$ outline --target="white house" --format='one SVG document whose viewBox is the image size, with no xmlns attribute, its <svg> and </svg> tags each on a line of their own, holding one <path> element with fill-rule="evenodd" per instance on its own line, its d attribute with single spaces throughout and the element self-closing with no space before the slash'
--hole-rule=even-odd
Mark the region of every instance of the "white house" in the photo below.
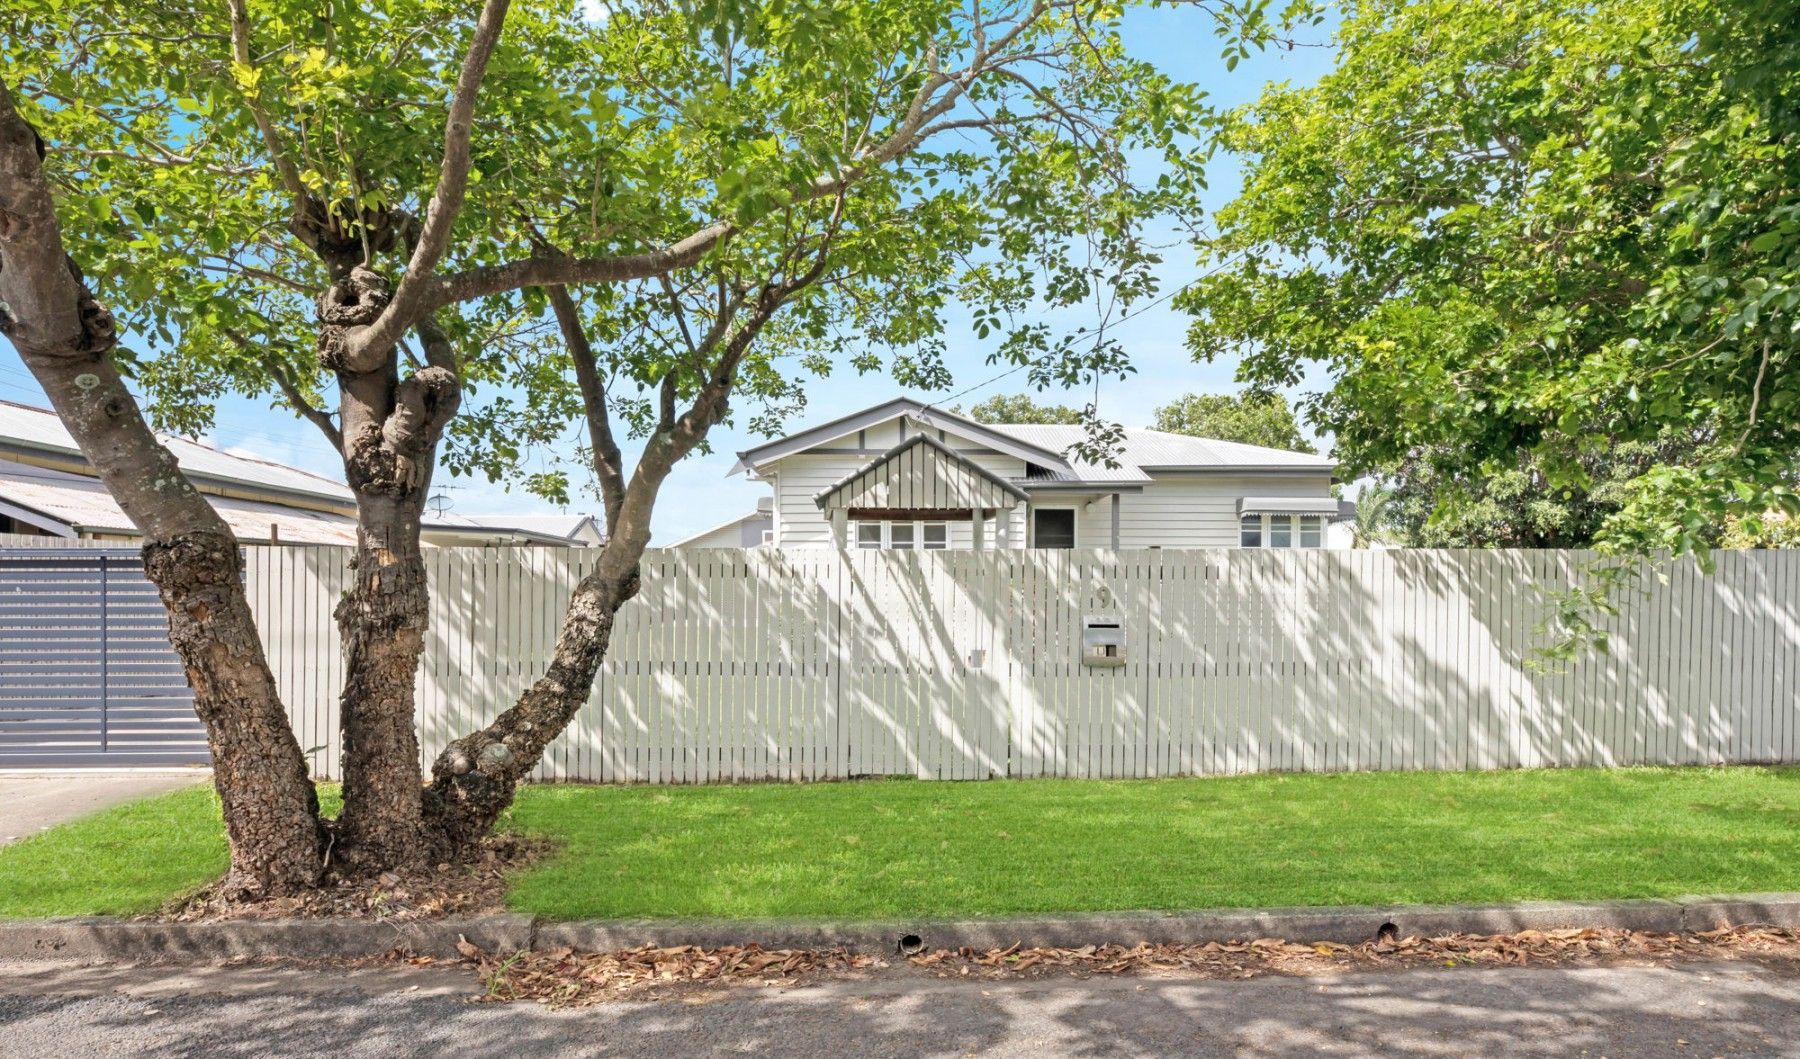
<svg viewBox="0 0 1800 1059">
<path fill-rule="evenodd" d="M 131 542 L 140 535 L 97 477 L 54 411 L 0 400 L 0 533 L 10 545 L 74 540 Z M 192 440 L 165 435 L 162 439 L 189 478 L 244 544 L 354 544 L 356 539 L 355 497 L 342 483 L 269 460 L 229 452 Z M 431 546 L 474 545 L 596 546 L 603 542 L 603 528 L 589 515 L 487 515 L 444 512 L 424 519 L 421 540 Z"/>
<path fill-rule="evenodd" d="M 984 424 L 909 398 L 899 398 L 741 452 L 735 469 L 771 486 L 768 506 L 671 545 L 675 547 L 843 547 L 899 549 L 1124 547 L 1326 547 L 1343 543 L 1329 528 L 1346 510 L 1331 493 L 1337 463 L 1329 457 L 1131 428 L 1111 467 L 1075 459 L 1069 451 L 1085 434 L 1080 426 Z"/>
</svg>

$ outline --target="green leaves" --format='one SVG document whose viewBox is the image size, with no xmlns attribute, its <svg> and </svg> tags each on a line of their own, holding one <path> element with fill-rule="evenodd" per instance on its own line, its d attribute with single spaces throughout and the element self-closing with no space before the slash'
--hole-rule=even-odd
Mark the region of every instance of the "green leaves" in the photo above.
<svg viewBox="0 0 1800 1059">
<path fill-rule="evenodd" d="M 1704 550 L 1730 522 L 1777 506 L 1795 481 L 1800 425 L 1794 418 L 1796 313 L 1800 308 L 1800 30 L 1791 4 L 1741 5 L 1714 0 L 1608 0 L 1598 6 L 1551 0 L 1480 6 L 1445 0 L 1371 0 L 1353 7 L 1340 32 L 1341 66 L 1313 89 L 1276 88 L 1221 124 L 1225 145 L 1248 156 L 1244 194 L 1220 214 L 1220 234 L 1201 248 L 1206 263 L 1220 270 L 1181 298 L 1195 318 L 1190 340 L 1199 357 L 1243 347 L 1246 381 L 1289 386 L 1320 364 L 1334 382 L 1306 406 L 1353 471 L 1418 475 L 1430 503 L 1419 524 L 1494 524 L 1499 517 L 1528 529 L 1470 532 L 1470 540 L 1595 540 L 1608 548 Z M 1513 503 L 1493 504 L 1508 474 L 1533 484 Z"/>
</svg>

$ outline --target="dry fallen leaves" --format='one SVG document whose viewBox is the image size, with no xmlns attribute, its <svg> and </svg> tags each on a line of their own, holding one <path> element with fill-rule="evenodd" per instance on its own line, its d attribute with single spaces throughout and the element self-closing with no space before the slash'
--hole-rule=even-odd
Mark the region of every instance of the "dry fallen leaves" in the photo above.
<svg viewBox="0 0 1800 1059">
<path fill-rule="evenodd" d="M 1605 962 L 1698 959 L 1751 959 L 1800 963 L 1800 930 L 1761 927 L 1740 927 L 1699 933 L 1665 934 L 1606 929 L 1523 931 L 1514 934 L 1387 937 L 1355 945 L 1323 941 L 1301 944 L 1271 937 L 1243 942 L 1191 944 L 1088 945 L 1068 948 L 940 949 L 905 959 L 896 966 L 945 977 L 1005 978 L 1014 976 L 1134 974 L 1240 979 L 1270 974 L 1300 975 L 1419 966 L 1474 966 L 1579 965 Z M 657 987 L 734 982 L 791 985 L 807 979 L 873 972 L 890 967 L 888 960 L 843 950 L 768 950 L 752 944 L 711 949 L 694 947 L 642 948 L 610 953 L 579 953 L 568 949 L 547 953 L 489 954 L 470 945 L 458 947 L 482 976 L 490 1000 L 537 1000 L 554 1005 L 577 1005 L 636 995 Z"/>
<path fill-rule="evenodd" d="M 547 852 L 547 844 L 499 834 L 485 839 L 474 857 L 465 862 L 438 865 L 407 873 L 382 872 L 374 878 L 336 876 L 319 889 L 297 897 L 248 902 L 226 898 L 215 886 L 150 917 L 181 922 L 252 919 L 340 917 L 405 921 L 502 912 L 509 877 Z"/>
</svg>

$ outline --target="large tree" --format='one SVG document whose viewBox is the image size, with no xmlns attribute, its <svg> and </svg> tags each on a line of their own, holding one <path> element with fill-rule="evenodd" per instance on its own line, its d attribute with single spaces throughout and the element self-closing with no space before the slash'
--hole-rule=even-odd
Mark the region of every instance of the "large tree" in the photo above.
<svg viewBox="0 0 1800 1059">
<path fill-rule="evenodd" d="M 1154 410 L 1153 428 L 1162 431 L 1306 453 L 1317 451 L 1304 433 L 1286 398 L 1280 394 L 1246 390 L 1238 394 L 1188 394 Z"/>
<path fill-rule="evenodd" d="M 998 394 L 969 407 L 967 415 L 978 422 L 994 424 L 1023 424 L 1078 425 L 1084 422 L 1083 409 L 1057 404 L 1040 404 L 1028 394 L 1005 395 Z"/>
<path fill-rule="evenodd" d="M 798 401 L 804 374 L 885 366 L 869 346 L 897 348 L 886 367 L 904 382 L 942 384 L 942 308 L 957 298 L 973 304 L 983 332 L 1002 331 L 999 356 L 1073 379 L 1117 363 L 1117 350 L 1030 323 L 1026 309 L 1076 303 L 1103 284 L 1128 301 L 1155 290 L 1154 257 L 1136 233 L 1151 217 L 1192 208 L 1197 95 L 1123 52 L 1114 5 L 1073 1 L 633 4 L 594 22 L 564 10 L 490 0 L 472 23 L 427 1 L 342 10 L 282 1 L 168 2 L 81 7 L 43 2 L 7 16 L 0 144 L 0 321 L 111 491 L 137 524 L 212 741 L 238 892 L 270 895 L 312 886 L 326 863 L 356 871 L 456 854 L 487 828 L 589 691 L 618 607 L 631 597 L 660 483 L 745 396 L 774 414 Z M 428 603 L 417 526 L 436 464 L 506 470 L 523 436 L 549 436 L 568 419 L 581 421 L 611 533 L 594 572 L 575 589 L 549 670 L 508 712 L 447 748 L 422 788 L 411 696 Z M 193 426 L 218 387 L 276 395 L 338 449 L 360 512 L 355 584 L 336 614 L 348 660 L 342 697 L 345 809 L 323 822 L 244 604 L 235 542 L 151 434 L 122 373 L 133 374 L 167 424 Z M 1251 43 L 1270 33 L 1259 4 L 1200 6 Z M 155 357 L 123 351 L 101 299 L 157 346 Z M 1128 150 L 1158 152 L 1170 171 L 1139 187 L 1126 160 Z M 621 433 L 643 442 L 635 465 L 622 456 Z"/>
<path fill-rule="evenodd" d="M 1242 376 L 1265 386 L 1289 386 L 1322 364 L 1332 383 L 1307 409 L 1351 471 L 1369 473 L 1429 460 L 1435 482 L 1457 483 L 1522 472 L 1543 498 L 1593 492 L 1596 470 L 1621 445 L 1650 456 L 1577 534 L 1618 550 L 1704 550 L 1720 529 L 1800 510 L 1794 486 L 1800 439 L 1800 371 L 1794 371 L 1800 304 L 1800 12 L 1792 2 L 1740 3 L 1723 0 L 1530 0 L 1488 5 L 1445 0 L 1360 0 L 1344 13 L 1338 67 L 1314 87 L 1277 86 L 1225 122 L 1221 143 L 1246 158 L 1244 193 L 1219 215 L 1219 232 L 1202 249 L 1213 272 L 1183 295 L 1198 356 L 1245 349 Z M 1482 489 L 1451 488 L 1436 499 L 1442 517 L 1482 500 Z"/>
</svg>

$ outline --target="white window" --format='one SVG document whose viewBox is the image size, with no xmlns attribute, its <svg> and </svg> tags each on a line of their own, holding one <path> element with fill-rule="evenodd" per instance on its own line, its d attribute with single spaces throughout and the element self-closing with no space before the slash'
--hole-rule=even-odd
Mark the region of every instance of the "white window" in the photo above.
<svg viewBox="0 0 1800 1059">
<path fill-rule="evenodd" d="M 855 522 L 855 548 L 869 550 L 887 549 L 898 550 L 947 550 L 950 546 L 948 523 L 940 521 L 913 521 L 871 520 Z"/>
<path fill-rule="evenodd" d="M 1291 516 L 1281 515 L 1274 515 L 1269 517 L 1269 548 L 1289 548 L 1293 546 L 1292 522 Z"/>
<path fill-rule="evenodd" d="M 1246 548 L 1257 548 L 1262 547 L 1262 516 L 1255 514 L 1247 514 L 1240 517 L 1240 546 Z"/>
<path fill-rule="evenodd" d="M 1318 515 L 1301 515 L 1299 519 L 1299 546 L 1303 548 L 1318 548 L 1322 546 L 1322 529 L 1323 517 Z"/>
</svg>

